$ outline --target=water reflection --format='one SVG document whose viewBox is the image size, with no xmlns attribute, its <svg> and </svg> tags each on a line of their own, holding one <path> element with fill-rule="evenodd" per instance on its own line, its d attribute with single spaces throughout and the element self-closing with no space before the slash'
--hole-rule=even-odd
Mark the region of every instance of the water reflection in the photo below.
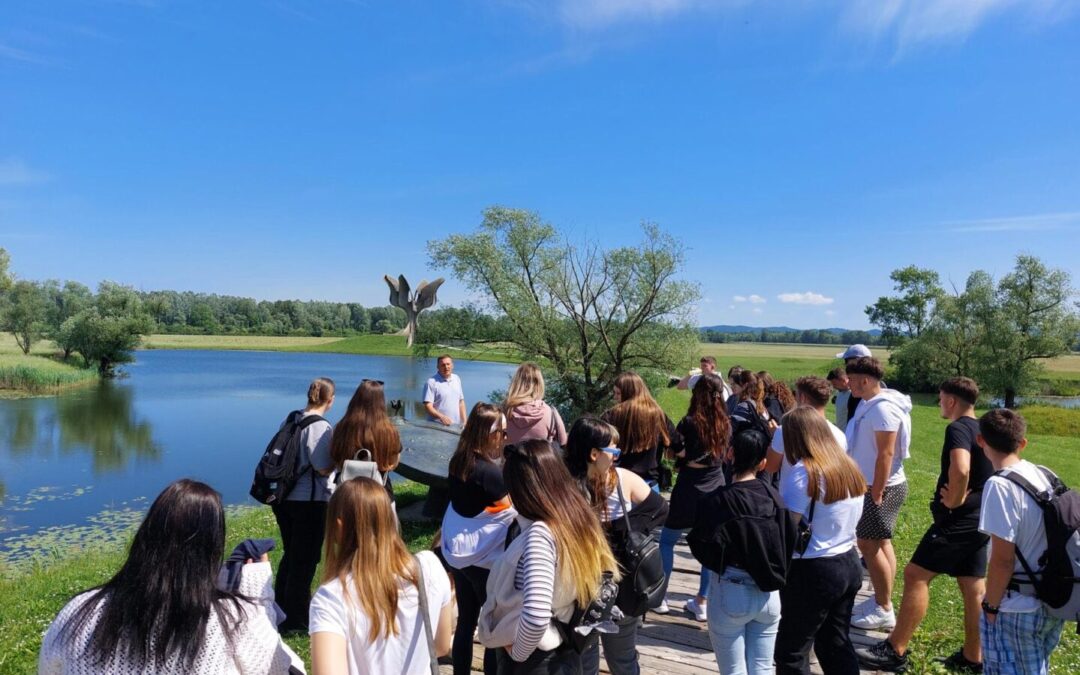
<svg viewBox="0 0 1080 675">
<path fill-rule="evenodd" d="M 133 407 L 133 391 L 126 386 L 103 383 L 92 395 L 59 398 L 56 407 L 56 427 L 59 433 L 59 449 L 64 454 L 87 452 L 92 456 L 92 471 L 96 474 L 124 469 L 133 459 L 158 461 L 161 455 L 161 446 L 153 440 L 152 426 L 148 421 L 136 419 Z"/>
</svg>

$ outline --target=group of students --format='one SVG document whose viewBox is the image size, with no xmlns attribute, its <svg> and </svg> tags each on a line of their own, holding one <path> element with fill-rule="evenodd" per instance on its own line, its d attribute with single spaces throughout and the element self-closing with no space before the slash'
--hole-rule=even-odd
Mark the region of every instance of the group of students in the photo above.
<svg viewBox="0 0 1080 675">
<path fill-rule="evenodd" d="M 882 385 L 882 364 L 853 346 L 841 371 L 797 380 L 794 392 L 765 374 L 733 367 L 724 381 L 711 357 L 702 358 L 701 371 L 676 383 L 692 391 L 688 413 L 675 425 L 659 407 L 642 378 L 630 371 L 615 378 L 611 409 L 576 420 L 567 430 L 556 409 L 546 403 L 541 369 L 526 362 L 516 370 L 503 405 L 476 403 L 467 416 L 448 468 L 450 501 L 433 551 L 410 555 L 401 536 L 389 480 L 334 481 L 334 473 L 361 448 L 369 451 L 384 476 L 397 465 L 402 443 L 386 411 L 382 382 L 364 379 L 335 427 L 322 418 L 334 403 L 334 382 L 321 377 L 310 384 L 301 435 L 303 477 L 275 511 L 284 549 L 273 592 L 267 557 L 234 553 L 237 581 L 224 588 L 218 577 L 224 549 L 224 516 L 219 495 L 201 482 L 178 480 L 157 498 L 135 536 L 127 561 L 110 582 L 75 597 L 51 624 L 42 646 L 39 672 L 302 672 L 303 664 L 279 637 L 291 631 L 309 632 L 314 673 L 427 673 L 449 652 L 455 675 L 471 671 L 474 634 L 484 647 L 484 673 L 598 673 L 601 650 L 613 675 L 638 673 L 637 632 L 646 611 L 670 612 L 667 601 L 643 608 L 627 571 L 629 533 L 657 535 L 664 572 L 671 577 L 675 545 L 684 533 L 702 568 L 697 595 L 686 602 L 686 612 L 706 622 L 720 673 L 808 673 L 811 648 L 825 673 L 857 673 L 860 666 L 898 670 L 906 666 L 906 646 L 927 609 L 929 580 L 942 573 L 957 577 L 965 600 L 965 643 L 947 665 L 986 672 L 1044 672 L 1062 625 L 1010 583 L 1019 551 L 1031 561 L 1039 558 L 1041 515 L 1014 484 L 992 472 L 1017 472 L 1036 485 L 1046 485 L 1044 474 L 1017 456 L 1026 443 L 1022 416 L 998 409 L 974 420 L 975 382 L 954 377 L 941 386 L 941 414 L 949 420 L 931 528 L 905 570 L 905 589 L 898 619 L 892 619 L 891 592 L 897 564 L 890 541 L 907 489 L 902 467 L 911 438 L 910 399 Z M 617 610 L 592 639 L 583 639 L 569 626 L 615 584 Z M 894 629 L 888 640 L 858 654 L 847 633 L 850 624 Z M 876 593 L 864 608 L 853 607 L 866 564 Z M 679 472 L 668 502 L 660 496 L 666 456 Z M 826 419 L 826 408 L 835 391 L 843 429 Z M 321 556 L 325 560 L 321 583 L 313 597 L 309 591 Z M 988 538 L 990 568 L 984 585 Z"/>
</svg>

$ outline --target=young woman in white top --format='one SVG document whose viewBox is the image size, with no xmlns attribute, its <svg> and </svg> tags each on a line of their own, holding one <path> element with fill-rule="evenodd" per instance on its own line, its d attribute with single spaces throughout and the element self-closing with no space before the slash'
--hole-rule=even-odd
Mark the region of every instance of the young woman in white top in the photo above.
<svg viewBox="0 0 1080 675">
<path fill-rule="evenodd" d="M 598 594 L 605 571 L 619 579 L 618 566 L 598 521 L 561 458 L 548 441 L 532 440 L 504 448 L 504 480 L 518 515 L 521 531 L 494 565 L 486 587 L 488 595 L 479 619 L 479 639 L 486 647 L 498 649 L 499 674 L 525 675 L 581 672 L 581 656 L 565 641 L 557 622 L 569 622 L 576 606 L 587 607 Z"/>
<path fill-rule="evenodd" d="M 800 515 L 813 531 L 804 553 L 795 555 L 780 593 L 782 613 L 774 654 L 777 674 L 809 673 L 809 652 L 812 646 L 825 673 L 858 675 L 859 665 L 848 632 L 854 600 L 862 582 L 862 571 L 856 546 L 856 526 L 861 516 L 866 485 L 858 466 L 841 448 L 824 418 L 812 407 L 798 407 L 783 417 L 784 454 L 788 465 L 782 474 L 780 494 L 789 510 Z"/>
<path fill-rule="evenodd" d="M 387 491 L 372 479 L 356 478 L 339 485 L 329 503 L 323 581 L 312 600 L 309 621 L 314 675 L 380 675 L 384 673 L 430 675 L 431 655 L 423 621 L 429 621 L 437 657 L 450 651 L 452 635 L 452 596 L 450 582 L 435 554 L 427 551 L 411 556 L 398 531 L 398 525 Z M 425 593 L 429 614 L 426 619 L 421 613 L 419 591 Z"/>
<path fill-rule="evenodd" d="M 170 484 L 154 501 L 133 539 L 127 559 L 115 576 L 103 585 L 74 597 L 61 611 L 45 633 L 40 653 L 38 672 L 49 675 L 96 673 L 124 674 L 146 673 L 288 674 L 291 665 L 304 666 L 281 640 L 276 628 L 270 565 L 266 558 L 243 565 L 237 594 L 221 590 L 217 584 L 225 543 L 225 518 L 219 494 L 204 483 L 183 479 Z"/>
<path fill-rule="evenodd" d="M 620 453 L 616 429 L 605 422 L 591 417 L 584 417 L 577 420 L 571 428 L 565 450 L 565 458 L 568 469 L 589 501 L 603 528 L 617 560 L 625 560 L 624 543 L 627 521 L 634 532 L 647 533 L 662 524 L 668 513 L 668 503 L 639 476 L 628 470 L 614 467 Z M 640 671 L 636 646 L 637 629 L 646 608 L 631 608 L 620 604 L 625 616 L 618 624 L 619 633 L 604 633 L 599 637 L 611 675 L 637 675 Z M 584 675 L 594 675 L 599 672 L 599 644 L 594 644 L 582 656 Z"/>
</svg>

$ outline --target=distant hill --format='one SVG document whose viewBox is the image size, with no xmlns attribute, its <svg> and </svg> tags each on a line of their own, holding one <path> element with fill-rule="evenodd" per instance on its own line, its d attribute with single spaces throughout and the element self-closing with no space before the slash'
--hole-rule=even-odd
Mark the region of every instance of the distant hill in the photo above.
<svg viewBox="0 0 1080 675">
<path fill-rule="evenodd" d="M 786 326 L 769 326 L 763 327 L 757 326 L 735 325 L 715 325 L 713 326 L 702 326 L 699 330 L 704 331 L 709 330 L 721 333 L 737 333 L 760 332 L 762 329 L 769 333 L 776 333 L 799 332 L 805 329 L 798 329 Z M 838 335 L 853 329 L 848 329 L 835 327 L 820 329 L 810 329 L 813 330 L 822 330 L 826 332 Z M 873 336 L 880 336 L 881 332 L 878 328 L 865 331 Z"/>
</svg>

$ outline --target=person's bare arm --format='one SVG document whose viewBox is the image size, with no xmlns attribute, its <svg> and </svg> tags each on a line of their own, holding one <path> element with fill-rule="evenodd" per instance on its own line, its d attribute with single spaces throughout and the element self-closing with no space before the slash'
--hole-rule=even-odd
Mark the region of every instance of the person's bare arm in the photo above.
<svg viewBox="0 0 1080 675">
<path fill-rule="evenodd" d="M 1000 606 L 1012 576 L 1015 565 L 1016 553 L 1014 544 L 995 535 L 991 535 L 991 549 L 986 578 L 986 591 L 984 597 L 985 602 L 990 605 L 996 607 Z M 992 624 L 996 621 L 997 615 L 986 613 L 987 622 Z"/>
<path fill-rule="evenodd" d="M 681 390 L 685 390 L 689 389 L 689 382 L 692 376 L 693 375 L 687 375 L 680 380 L 676 385 L 676 389 Z"/>
<path fill-rule="evenodd" d="M 874 479 L 870 489 L 872 498 L 875 504 L 881 504 L 886 484 L 891 472 L 896 442 L 898 435 L 898 431 L 875 431 L 875 441 L 877 449 L 877 459 L 875 465 Z"/>
<path fill-rule="evenodd" d="M 955 448 L 950 451 L 950 468 L 948 474 L 948 483 L 941 488 L 940 495 L 944 506 L 949 509 L 955 509 L 961 506 L 970 493 L 968 488 L 970 475 L 970 451 L 965 448 Z"/>
<path fill-rule="evenodd" d="M 467 418 L 466 409 L 466 405 L 463 398 L 459 400 L 459 418 L 463 426 Z"/>
<path fill-rule="evenodd" d="M 347 660 L 346 641 L 344 637 L 338 634 L 329 632 L 316 632 L 311 637 L 312 675 L 346 675 L 348 671 Z"/>
<path fill-rule="evenodd" d="M 765 471 L 772 474 L 777 474 L 780 470 L 784 456 L 782 453 L 778 453 L 770 448 L 767 452 Z"/>
<path fill-rule="evenodd" d="M 438 620 L 438 624 L 434 638 L 436 655 L 438 657 L 446 656 L 451 650 L 453 638 L 454 626 L 454 619 L 453 615 L 454 607 L 454 602 L 448 602 L 441 610 Z"/>
<path fill-rule="evenodd" d="M 452 423 L 449 417 L 439 412 L 434 406 L 433 402 L 425 402 L 424 405 L 426 410 L 430 416 L 439 421 L 445 425 L 448 425 Z"/>
</svg>

